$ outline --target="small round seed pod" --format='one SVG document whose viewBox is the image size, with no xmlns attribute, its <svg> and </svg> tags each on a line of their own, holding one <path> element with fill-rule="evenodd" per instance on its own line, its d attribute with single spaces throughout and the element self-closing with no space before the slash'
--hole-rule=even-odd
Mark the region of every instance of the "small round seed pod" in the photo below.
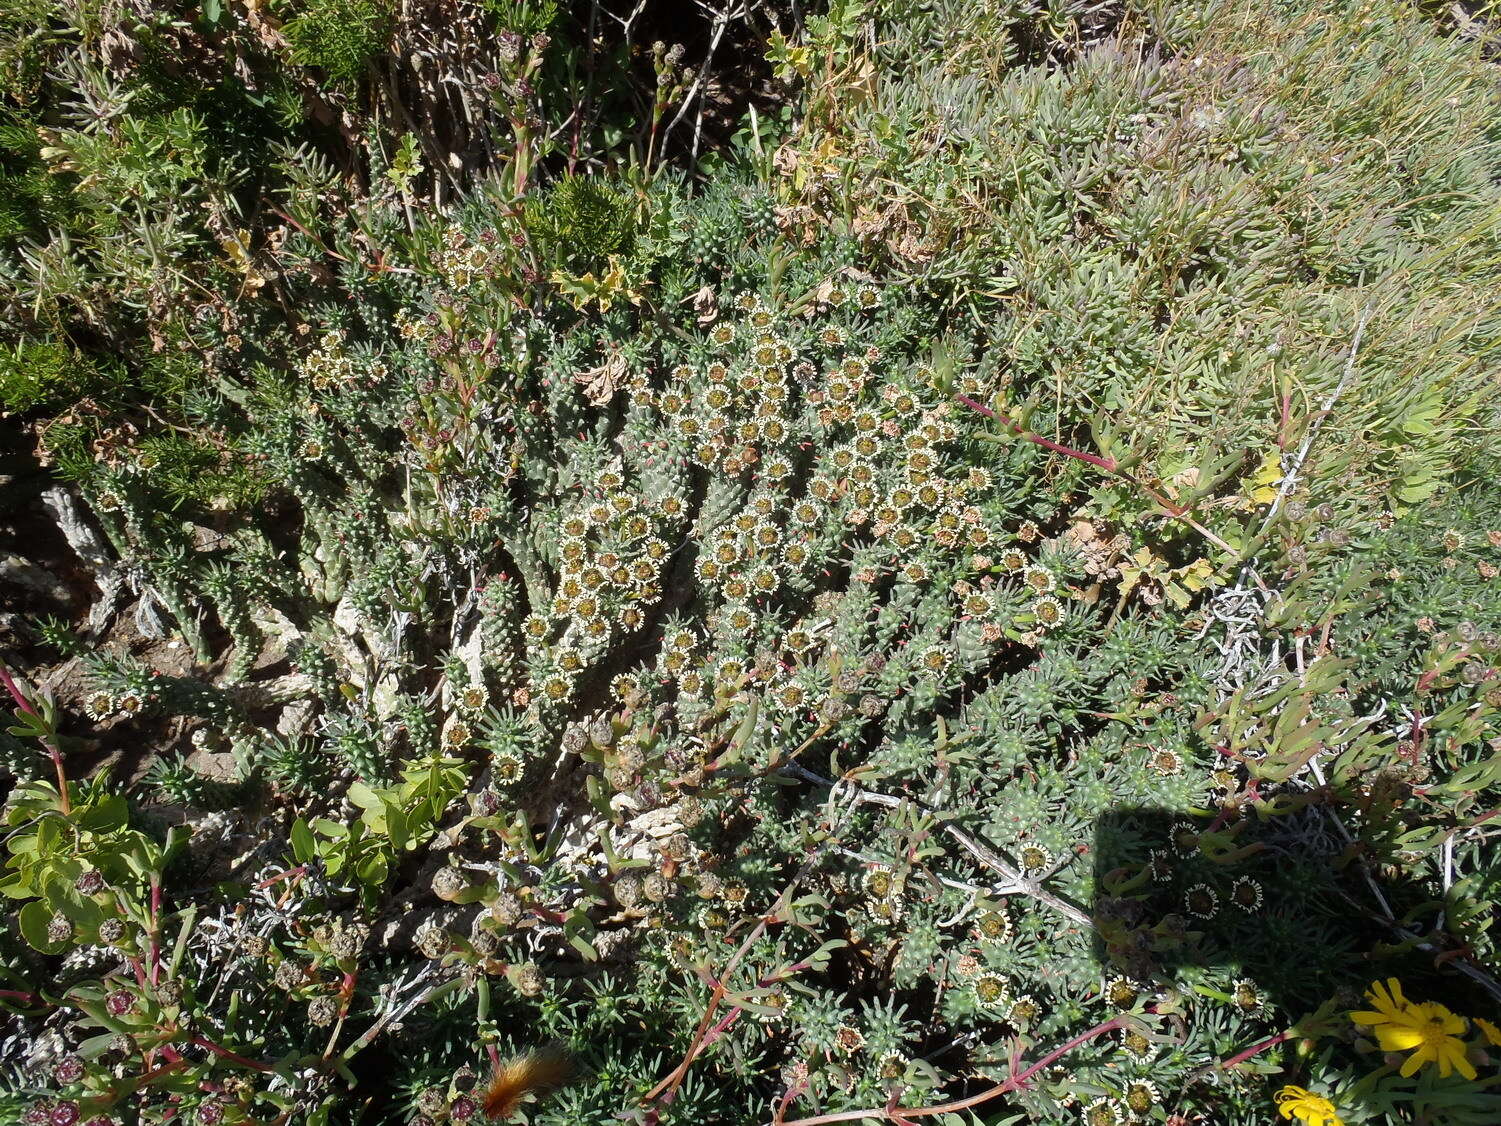
<svg viewBox="0 0 1501 1126">
<path fill-rule="evenodd" d="M 290 991 L 299 987 L 303 984 L 306 978 L 304 967 L 289 957 L 278 964 L 273 974 L 273 981 L 281 989 Z"/>
<path fill-rule="evenodd" d="M 425 957 L 431 960 L 438 960 L 447 952 L 449 945 L 447 936 L 441 928 L 433 926 L 423 930 L 418 937 L 417 944 L 418 950 Z"/>
<path fill-rule="evenodd" d="M 84 1061 L 76 1055 L 65 1055 L 57 1060 L 53 1068 L 54 1080 L 61 1086 L 66 1086 L 77 1082 L 82 1079 L 85 1071 Z"/>
<path fill-rule="evenodd" d="M 667 900 L 672 892 L 672 881 L 660 873 L 653 873 L 648 875 L 642 882 L 642 893 L 647 900 L 654 903 L 661 903 Z"/>
<path fill-rule="evenodd" d="M 136 1003 L 136 995 L 129 989 L 119 989 L 108 994 L 105 999 L 106 1010 L 110 1015 L 118 1017 L 125 1016 L 134 1010 Z"/>
<path fill-rule="evenodd" d="M 591 725 L 589 731 L 589 737 L 594 746 L 600 750 L 606 750 L 613 746 L 616 740 L 616 735 L 613 723 L 608 716 L 599 716 Z"/>
<path fill-rule="evenodd" d="M 512 892 L 506 891 L 500 891 L 490 906 L 490 915 L 499 923 L 504 926 L 514 926 L 523 916 L 525 912 L 525 906 L 522 900 Z"/>
<path fill-rule="evenodd" d="M 126 924 L 123 920 L 116 918 L 110 918 L 102 921 L 99 926 L 98 933 L 100 942 L 105 945 L 116 946 L 121 944 L 126 937 L 128 929 Z"/>
<path fill-rule="evenodd" d="M 336 958 L 347 959 L 358 956 L 368 937 L 368 928 L 357 923 L 342 927 L 332 936 L 328 944 L 328 949 Z"/>
<path fill-rule="evenodd" d="M 72 939 L 74 932 L 73 924 L 66 916 L 60 913 L 56 913 L 51 917 L 46 928 L 46 936 L 48 941 L 55 944 L 67 942 Z"/>
<path fill-rule="evenodd" d="M 697 877 L 695 888 L 696 893 L 700 898 L 709 899 L 719 898 L 723 892 L 723 882 L 718 876 L 712 873 L 704 872 Z"/>
<path fill-rule="evenodd" d="M 451 866 L 444 866 L 435 872 L 431 881 L 432 892 L 439 898 L 449 902 L 456 900 L 467 888 L 468 884 L 460 870 Z"/>
<path fill-rule="evenodd" d="M 478 925 L 478 920 L 471 934 L 471 943 L 476 953 L 482 957 L 490 957 L 495 954 L 499 946 L 498 936 L 491 929 Z"/>
<path fill-rule="evenodd" d="M 535 997 L 541 994 L 546 986 L 546 978 L 536 963 L 528 962 L 522 964 L 516 968 L 514 983 L 519 992 L 528 997 Z"/>
<path fill-rule="evenodd" d="M 489 816 L 498 812 L 502 806 L 501 796 L 492 788 L 488 788 L 479 792 L 474 799 L 477 812 L 484 816 Z"/>
<path fill-rule="evenodd" d="M 684 798 L 678 803 L 676 811 L 679 822 L 686 828 L 693 828 L 702 822 L 705 815 L 703 803 L 696 797 L 689 796 Z"/>
<path fill-rule="evenodd" d="M 330 1025 L 338 1018 L 339 1003 L 332 997 L 324 996 L 313 998 L 309 1003 L 307 1009 L 307 1014 L 309 1022 L 316 1027 L 326 1027 Z"/>
<path fill-rule="evenodd" d="M 614 886 L 614 893 L 616 901 L 623 907 L 628 909 L 636 907 L 641 901 L 643 897 L 643 885 L 641 880 L 631 875 L 623 875 L 616 879 Z"/>
<path fill-rule="evenodd" d="M 616 751 L 616 765 L 618 769 L 633 775 L 639 773 L 644 765 L 644 756 L 639 745 L 633 742 L 623 742 Z"/>
</svg>

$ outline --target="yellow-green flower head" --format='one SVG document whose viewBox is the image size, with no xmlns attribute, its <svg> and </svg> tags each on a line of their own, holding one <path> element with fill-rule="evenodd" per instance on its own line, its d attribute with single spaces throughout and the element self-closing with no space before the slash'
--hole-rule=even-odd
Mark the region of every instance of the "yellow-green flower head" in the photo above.
<svg viewBox="0 0 1501 1126">
<path fill-rule="evenodd" d="M 1413 1052 L 1399 1069 L 1404 1077 L 1411 1076 L 1427 1063 L 1436 1063 L 1443 1079 L 1456 1070 L 1467 1080 L 1476 1079 L 1476 1070 L 1467 1058 L 1465 1045 L 1460 1038 L 1466 1031 L 1466 1021 L 1437 1002 L 1413 1003 L 1404 998 L 1398 979 L 1390 978 L 1385 984 L 1375 983 L 1365 992 L 1374 1009 L 1350 1013 L 1351 1019 L 1357 1024 L 1371 1027 L 1383 1052 Z"/>
<path fill-rule="evenodd" d="M 1310 1126 L 1343 1126 L 1342 1120 L 1338 1116 L 1332 1103 L 1326 1098 L 1299 1086 L 1289 1085 L 1282 1088 L 1275 1096 L 1280 1117 L 1290 1121 L 1295 1119 Z"/>
</svg>

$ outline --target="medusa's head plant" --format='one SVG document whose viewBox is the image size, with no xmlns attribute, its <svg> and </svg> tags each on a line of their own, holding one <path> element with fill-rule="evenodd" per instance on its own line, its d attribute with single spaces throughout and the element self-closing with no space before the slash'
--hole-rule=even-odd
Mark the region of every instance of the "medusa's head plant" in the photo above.
<svg viewBox="0 0 1501 1126">
<path fill-rule="evenodd" d="M 414 1114 L 467 1105 L 462 1070 L 561 1037 L 599 1076 L 559 1096 L 551 1120 L 621 1108 L 610 1074 L 646 1076 L 624 1101 L 652 1108 L 797 1103 L 839 1111 L 956 1090 L 956 1076 L 1004 1083 L 1009 1052 L 1084 1038 L 1067 1071 L 1012 1096 L 1040 1115 L 1069 1100 L 1138 1101 L 1277 1029 L 1296 1002 L 1275 991 L 1282 947 L 1262 933 L 1302 917 L 1328 952 L 1350 939 L 1317 882 L 1264 868 L 1240 838 L 1267 792 L 1205 739 L 1218 664 L 1187 642 L 1204 623 L 1180 617 L 1203 573 L 1173 548 L 1145 544 L 1065 500 L 1100 466 L 1043 437 L 1002 434 L 991 409 L 999 376 L 965 338 L 935 330 L 930 296 L 859 269 L 837 237 L 789 252 L 756 181 L 727 180 L 693 198 L 665 183 L 625 204 L 619 188 L 600 188 L 615 238 L 598 275 L 566 256 L 568 193 L 521 211 L 486 200 L 411 232 L 395 206 L 339 220 L 302 198 L 296 228 L 256 265 L 268 284 L 225 300 L 231 316 L 194 322 L 188 353 L 204 357 L 214 441 L 258 480 L 262 502 L 170 511 L 166 476 L 122 433 L 68 462 L 113 544 L 149 588 L 159 618 L 231 649 L 219 678 L 165 675 L 122 655 L 89 657 L 102 717 L 178 715 L 299 810 L 279 823 L 287 846 L 253 852 L 231 879 L 189 894 L 202 913 L 223 908 L 223 887 L 255 890 L 232 927 L 280 989 L 217 1019 L 233 1038 L 206 1037 L 251 1065 L 198 1045 L 208 1075 L 249 1067 L 243 1105 L 311 1106 L 372 1042 L 388 1045 Z M 1194 888 L 1193 925 L 1124 917 L 1096 947 L 1097 904 L 1126 900 L 1155 858 L 1138 828 L 1108 815 L 1121 804 L 1180 813 L 1216 879 Z M 1258 938 L 1239 964 L 1209 939 L 1224 912 Z M 188 924 L 183 955 L 205 976 L 227 956 Z M 1156 1060 L 1186 1012 L 1193 1050 Z M 348 929 L 373 939 L 374 962 L 348 962 Z M 611 1014 L 635 1023 L 613 1048 L 600 1042 Z M 295 1001 L 307 1017 L 267 1033 L 262 1026 Z M 1279 848 L 1308 826 L 1274 817 Z M 1343 981 L 1334 955 L 1320 960 L 1319 985 Z M 1245 1115 L 1265 1107 L 1265 1092 L 1246 1091 Z M 695 1029 L 724 1020 L 708 1051 Z"/>
<path fill-rule="evenodd" d="M 224 456 L 252 468 L 267 509 L 221 503 L 212 537 L 163 502 L 171 480 L 123 433 L 68 461 L 112 543 L 151 589 L 158 614 L 205 645 L 222 636 L 233 649 L 219 684 L 162 674 L 126 656 L 90 657 L 101 718 L 183 714 L 212 746 L 311 806 L 289 829 L 290 851 L 260 854 L 239 878 L 293 898 L 307 922 L 255 923 L 258 938 L 307 944 L 330 917 L 378 928 L 390 894 L 411 907 L 380 933 L 464 991 L 471 1028 L 498 1048 L 527 1046 L 499 1016 L 576 990 L 551 983 L 559 967 L 603 961 L 636 966 L 630 1009 L 651 1012 L 641 1050 L 681 1050 L 700 1001 L 689 984 L 730 936 L 757 929 L 746 963 L 744 1049 L 783 1056 L 801 1041 L 750 1035 L 806 1005 L 818 1098 L 866 1099 L 884 1079 L 853 1081 L 848 1044 L 868 1038 L 894 1068 L 923 1044 L 929 1008 L 969 1028 L 999 1002 L 972 999 L 964 948 L 977 911 L 1001 928 L 1004 873 L 1032 887 L 1067 865 L 1087 811 L 1050 821 L 1055 792 L 1091 769 L 1071 766 L 999 806 L 1033 739 L 1052 745 L 1086 735 L 1086 713 L 1149 702 L 1171 658 L 1162 623 L 1122 624 L 1120 647 L 1087 664 L 1073 650 L 1114 599 L 1130 541 L 1086 522 L 1063 523 L 1050 479 L 1080 472 L 1035 443 L 996 445 L 987 418 L 957 398 L 984 394 L 965 345 L 935 336 L 921 300 L 850 266 L 836 244 L 786 255 L 754 182 L 729 182 L 695 200 L 664 184 L 627 216 L 614 189 L 558 191 L 531 214 L 479 202 L 460 217 L 403 234 L 390 211 L 290 232 L 257 268 L 269 282 L 225 300 L 230 316 L 194 322 L 188 352 L 205 357 L 205 417 Z M 547 273 L 560 240 L 577 238 L 585 206 L 632 236 L 607 235 L 618 300 L 579 299 L 577 275 Z M 1071 989 L 1090 978 L 1082 883 L 1044 909 L 1064 921 L 1058 966 Z M 840 1000 L 836 949 L 903 949 L 890 968 Z M 948 985 L 919 1012 L 862 1008 L 890 984 L 914 990 L 930 973 Z M 992 842 L 989 862 L 938 848 L 934 833 L 956 815 Z M 307 790 L 319 762 L 349 780 L 344 811 Z M 361 977 L 334 995 L 341 1012 L 382 1011 Z M 849 804 L 854 771 L 893 804 Z M 727 230 L 712 261 L 683 249 Z M 316 988 L 286 972 L 284 987 L 311 1003 Z M 283 735 L 268 735 L 267 708 L 284 708 Z M 662 936 L 643 957 L 628 953 L 643 933 Z M 906 1082 L 929 1088 L 942 1080 L 919 1067 Z M 292 304 L 264 299 L 273 285 L 291 287 Z M 945 813 L 947 787 L 971 796 Z M 443 1058 L 457 1068 L 474 1041 Z"/>
<path fill-rule="evenodd" d="M 493 84 L 438 83 L 445 97 L 485 86 L 517 145 L 507 176 L 448 208 L 422 206 L 455 164 L 413 133 L 370 186 L 288 145 L 252 230 L 217 215 L 210 264 L 181 277 L 194 302 L 165 302 L 147 371 L 181 396 L 171 415 L 67 412 L 45 430 L 49 453 L 86 496 L 138 601 L 139 653 L 84 654 L 93 718 L 113 732 L 187 734 L 196 756 L 142 773 L 139 795 L 206 801 L 193 761 L 238 773 L 239 812 L 188 813 L 205 847 L 172 851 L 153 804 L 127 810 L 109 839 L 157 848 L 163 901 L 131 884 L 142 931 L 97 955 L 85 921 L 62 965 L 83 982 L 54 997 L 49 880 L 24 889 L 33 948 L 16 991 L 72 1045 L 98 1047 L 95 1010 L 129 1021 L 94 1075 L 146 1118 L 384 1114 L 402 1122 L 465 1121 L 537 1093 L 519 1080 L 559 1040 L 586 1065 L 533 1122 L 917 1119 L 948 1108 L 1113 1126 L 1151 1120 L 1265 1122 L 1280 1085 L 1284 1115 L 1400 1118 L 1402 1101 L 1495 1117 L 1481 1024 L 1436 1044 L 1458 1076 L 1400 1075 L 1346 1020 L 1376 963 L 1458 1021 L 1469 1015 L 1433 964 L 1489 981 L 1488 810 L 1494 806 L 1490 515 L 1376 514 L 1391 481 L 1404 505 L 1440 496 L 1431 464 L 1474 407 L 1478 363 L 1442 346 L 1489 347 L 1443 254 L 1485 241 L 1483 145 L 1456 106 L 1430 107 L 1455 144 L 1405 162 L 1423 184 L 1368 223 L 1394 182 L 1390 144 L 1350 143 L 1326 169 L 1303 140 L 1346 118 L 1305 107 L 1298 76 L 1404 58 L 1405 16 L 1364 19 L 1351 53 L 1323 20 L 1270 28 L 1302 52 L 1290 79 L 1235 18 L 1152 11 L 1071 17 L 1079 42 L 1044 53 L 1049 15 L 984 4 L 959 22 L 1017 31 L 1010 50 L 946 50 L 907 84 L 870 82 L 872 61 L 954 39 L 919 12 L 900 37 L 867 34 L 868 6 L 846 3 L 814 30 L 817 53 L 779 41 L 783 75 L 818 83 L 802 133 L 777 148 L 753 121 L 745 154 L 695 189 L 636 171 L 593 176 L 585 154 L 549 187 L 536 101 L 551 15 L 518 10 Z M 1384 83 L 1354 133 L 1475 80 L 1427 41 L 1412 46 L 1445 83 Z M 24 854 L 96 848 L 56 809 L 14 835 Z M 6 385 L 67 399 L 79 337 Z M 690 79 L 664 44 L 652 123 Z M 1388 553 L 1389 602 L 1349 561 L 1359 549 Z M 36 1106 L 81 1102 L 72 1065 Z M 1442 353 L 1435 384 L 1403 378 L 1417 358 Z M 112 147 L 79 126 L 71 161 Z"/>
</svg>

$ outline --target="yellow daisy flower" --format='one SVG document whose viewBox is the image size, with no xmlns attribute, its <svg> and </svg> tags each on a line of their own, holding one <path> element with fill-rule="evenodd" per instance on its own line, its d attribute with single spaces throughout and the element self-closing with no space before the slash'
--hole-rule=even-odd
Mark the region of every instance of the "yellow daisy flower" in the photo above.
<svg viewBox="0 0 1501 1126">
<path fill-rule="evenodd" d="M 1399 1021 L 1410 1004 L 1403 994 L 1400 983 L 1396 978 L 1389 978 L 1386 983 L 1375 982 L 1367 989 L 1366 994 L 1375 1011 L 1352 1012 L 1351 1017 L 1356 1023 L 1370 1025 Z"/>
<path fill-rule="evenodd" d="M 1295 1119 L 1310 1126 L 1343 1126 L 1342 1120 L 1338 1116 L 1332 1103 L 1326 1098 L 1299 1086 L 1289 1085 L 1282 1088 L 1275 1096 L 1280 1116 L 1288 1120 Z"/>
<path fill-rule="evenodd" d="M 1487 1042 L 1493 1046 L 1501 1047 L 1501 1029 L 1495 1024 L 1482 1018 L 1472 1018 L 1474 1023 L 1481 1032 Z"/>
<path fill-rule="evenodd" d="M 1476 1079 L 1476 1070 L 1467 1058 L 1465 1045 L 1459 1038 L 1466 1030 L 1465 1020 L 1437 1002 L 1413 1003 L 1405 998 L 1396 979 L 1389 979 L 1385 987 L 1375 982 L 1366 994 L 1374 1010 L 1352 1012 L 1350 1016 L 1355 1023 L 1372 1027 L 1380 1047 L 1387 1052 L 1412 1052 L 1399 1071 L 1404 1077 L 1411 1076 L 1427 1063 L 1436 1063 L 1443 1079 L 1456 1070 L 1467 1080 Z"/>
</svg>

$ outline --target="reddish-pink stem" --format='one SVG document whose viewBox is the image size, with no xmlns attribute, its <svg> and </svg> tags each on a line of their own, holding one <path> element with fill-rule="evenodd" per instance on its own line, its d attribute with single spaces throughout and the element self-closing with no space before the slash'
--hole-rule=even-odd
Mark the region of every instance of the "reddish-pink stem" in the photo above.
<svg viewBox="0 0 1501 1126">
<path fill-rule="evenodd" d="M 50 741 L 43 739 L 42 744 L 52 761 L 56 774 L 62 812 L 66 815 L 71 814 L 71 803 L 61 754 L 59 749 Z M 0 678 L 22 712 L 34 716 L 40 715 L 14 681 L 5 665 L 0 663 Z"/>
<path fill-rule="evenodd" d="M 984 1103 L 996 1097 L 1022 1088 L 1031 1077 L 1076 1047 L 1123 1026 L 1128 1018 L 1124 1016 L 1117 1016 L 1088 1030 L 1048 1054 L 1022 1072 L 999 1084 L 966 1098 L 930 1107 L 866 1109 L 833 1113 L 795 1120 L 784 1126 L 820 1126 L 827 1123 L 854 1121 L 870 1118 L 897 1120 L 904 1118 L 927 1117 L 955 1112 Z"/>
<path fill-rule="evenodd" d="M 809 1086 L 808 1080 L 802 1079 L 790 1086 L 780 1099 L 773 1117 L 773 1126 L 782 1126 L 788 1108 Z"/>
<path fill-rule="evenodd" d="M 706 1033 L 700 1045 L 700 1051 L 708 1048 L 732 1025 L 738 1020 L 745 1010 L 739 1008 L 735 1008 Z"/>
<path fill-rule="evenodd" d="M 275 1070 L 272 1066 L 263 1062 L 250 1059 L 223 1047 L 200 1035 L 191 1036 L 191 1042 L 197 1046 L 204 1048 L 225 1059 L 245 1067 L 265 1073 L 269 1073 Z"/>
<path fill-rule="evenodd" d="M 1062 445 L 1025 429 L 1005 415 L 985 406 L 962 394 L 955 396 L 958 400 L 973 409 L 987 416 L 998 420 L 1015 434 L 1037 445 L 1096 466 L 1110 472 L 1116 471 L 1117 463 L 1112 459 L 1104 458 Z"/>
<path fill-rule="evenodd" d="M 1261 1052 L 1284 1042 L 1292 1038 L 1292 1032 L 1283 1032 L 1262 1041 L 1224 1061 L 1219 1066 L 1219 1070 L 1227 1070 L 1253 1057 Z"/>
<path fill-rule="evenodd" d="M 262 881 L 256 885 L 256 890 L 263 890 L 274 885 L 281 880 L 305 875 L 306 865 L 293 868 Z"/>
<path fill-rule="evenodd" d="M 17 704 L 21 711 L 31 715 L 38 714 L 27 698 L 22 694 L 5 666 L 0 665 L 0 677 L 6 688 Z"/>
</svg>

